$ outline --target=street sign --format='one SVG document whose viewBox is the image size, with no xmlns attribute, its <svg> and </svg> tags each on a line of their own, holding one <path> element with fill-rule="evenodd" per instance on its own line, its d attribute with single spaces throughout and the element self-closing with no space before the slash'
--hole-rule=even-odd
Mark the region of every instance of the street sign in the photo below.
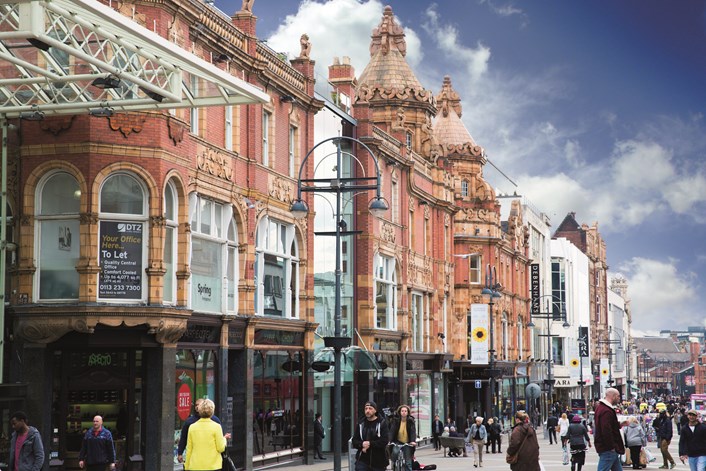
<svg viewBox="0 0 706 471">
<path fill-rule="evenodd" d="M 477 389 L 481 389 L 482 385 L 481 386 L 481 382 L 480 380 L 476 380 L 475 383 L 475 388 Z"/>
<path fill-rule="evenodd" d="M 539 314 L 540 312 L 540 268 L 539 264 L 530 264 L 531 280 L 531 314 Z"/>
</svg>

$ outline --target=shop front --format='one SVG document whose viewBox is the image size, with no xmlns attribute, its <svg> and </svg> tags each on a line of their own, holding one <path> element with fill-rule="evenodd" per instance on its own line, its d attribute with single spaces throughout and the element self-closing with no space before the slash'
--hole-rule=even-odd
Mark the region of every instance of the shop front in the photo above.
<svg viewBox="0 0 706 471">
<path fill-rule="evenodd" d="M 392 414 L 401 402 L 401 374 L 402 370 L 401 357 L 401 341 L 396 339 L 384 339 L 380 338 L 375 341 L 373 353 L 381 370 L 375 376 L 373 380 L 373 399 L 381 410 L 387 415 Z M 356 411 L 358 416 L 362 416 L 362 406 L 368 398 L 360 393 L 359 405 L 361 408 Z"/>
</svg>

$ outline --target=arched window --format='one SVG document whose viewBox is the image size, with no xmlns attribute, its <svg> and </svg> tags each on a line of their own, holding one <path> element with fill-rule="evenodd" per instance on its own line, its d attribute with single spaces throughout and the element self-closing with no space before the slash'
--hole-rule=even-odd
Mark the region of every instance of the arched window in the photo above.
<svg viewBox="0 0 706 471">
<path fill-rule="evenodd" d="M 65 172 L 55 172 L 48 175 L 38 186 L 37 206 L 35 210 L 36 218 L 36 249 L 38 266 L 35 297 L 40 300 L 74 300 L 79 298 L 79 275 L 76 269 L 80 254 L 79 217 L 81 192 L 77 180 L 71 175 Z"/>
<path fill-rule="evenodd" d="M 461 196 L 464 197 L 468 197 L 469 193 L 469 184 L 467 180 L 462 180 L 461 185 Z"/>
<path fill-rule="evenodd" d="M 237 251 L 237 231 L 232 209 L 229 205 L 224 205 L 192 193 L 190 197 L 191 247 L 191 307 L 195 310 L 217 313 L 225 312 L 234 314 L 237 306 L 237 286 L 238 274 Z"/>
<path fill-rule="evenodd" d="M 165 229 L 164 252 L 163 258 L 166 271 L 164 276 L 163 295 L 163 300 L 165 304 L 176 304 L 176 272 L 178 249 L 178 202 L 177 193 L 173 182 L 169 181 L 165 187 L 164 194 L 164 207 Z"/>
<path fill-rule="evenodd" d="M 104 301 L 131 301 L 142 302 L 146 300 L 147 282 L 145 272 L 147 249 L 147 217 L 148 213 L 146 191 L 144 185 L 132 175 L 127 173 L 115 173 L 106 178 L 100 190 L 99 209 L 100 226 L 99 231 L 99 263 L 101 270 L 99 276 L 98 299 Z"/>
<path fill-rule="evenodd" d="M 396 316 L 397 298 L 396 264 L 394 258 L 385 256 L 377 253 L 374 259 L 374 272 L 376 315 L 375 327 L 382 329 L 389 329 L 393 330 L 397 328 Z"/>
<path fill-rule="evenodd" d="M 266 216 L 260 220 L 257 230 L 256 241 L 255 280 L 256 287 L 255 300 L 255 311 L 257 315 L 264 315 L 289 318 L 299 318 L 298 307 L 299 280 L 297 275 L 299 270 L 299 261 L 298 248 L 295 237 L 294 226 L 270 218 Z"/>
</svg>

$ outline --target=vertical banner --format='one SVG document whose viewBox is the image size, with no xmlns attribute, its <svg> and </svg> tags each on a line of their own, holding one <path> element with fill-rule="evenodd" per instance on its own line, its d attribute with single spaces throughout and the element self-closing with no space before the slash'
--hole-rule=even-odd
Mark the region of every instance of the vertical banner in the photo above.
<svg viewBox="0 0 706 471">
<path fill-rule="evenodd" d="M 579 347 L 577 343 L 571 342 L 567 342 L 567 351 L 569 370 L 569 375 L 572 380 L 579 380 L 580 374 L 580 368 Z M 578 384 L 574 382 L 573 385 Z"/>
<path fill-rule="evenodd" d="M 531 314 L 540 314 L 540 268 L 539 264 L 531 264 L 530 266 L 531 282 L 530 286 L 531 300 Z"/>
<path fill-rule="evenodd" d="M 580 357 L 587 358 L 589 355 L 589 338 L 588 327 L 584 327 L 580 326 L 579 329 L 578 343 L 579 349 L 579 353 Z"/>
<path fill-rule="evenodd" d="M 472 304 L 471 308 L 470 323 L 469 328 L 470 334 L 469 338 L 470 350 L 470 358 L 471 364 L 477 364 L 481 365 L 488 364 L 489 336 L 489 306 L 486 304 Z"/>
<path fill-rule="evenodd" d="M 609 360 L 605 358 L 600 358 L 600 378 L 601 390 L 604 391 L 608 387 L 609 371 Z"/>
</svg>

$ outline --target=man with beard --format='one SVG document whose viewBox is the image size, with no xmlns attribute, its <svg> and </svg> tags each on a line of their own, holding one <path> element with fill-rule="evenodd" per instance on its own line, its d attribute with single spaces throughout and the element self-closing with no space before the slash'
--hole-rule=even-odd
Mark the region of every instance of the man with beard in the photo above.
<svg viewBox="0 0 706 471">
<path fill-rule="evenodd" d="M 365 402 L 364 411 L 365 415 L 359 422 L 353 434 L 352 441 L 352 446 L 358 450 L 356 454 L 355 471 L 384 471 L 388 465 L 388 460 L 385 449 L 388 443 L 389 433 L 387 423 L 382 417 L 378 416 L 377 408 L 377 404 L 372 401 Z"/>
</svg>

